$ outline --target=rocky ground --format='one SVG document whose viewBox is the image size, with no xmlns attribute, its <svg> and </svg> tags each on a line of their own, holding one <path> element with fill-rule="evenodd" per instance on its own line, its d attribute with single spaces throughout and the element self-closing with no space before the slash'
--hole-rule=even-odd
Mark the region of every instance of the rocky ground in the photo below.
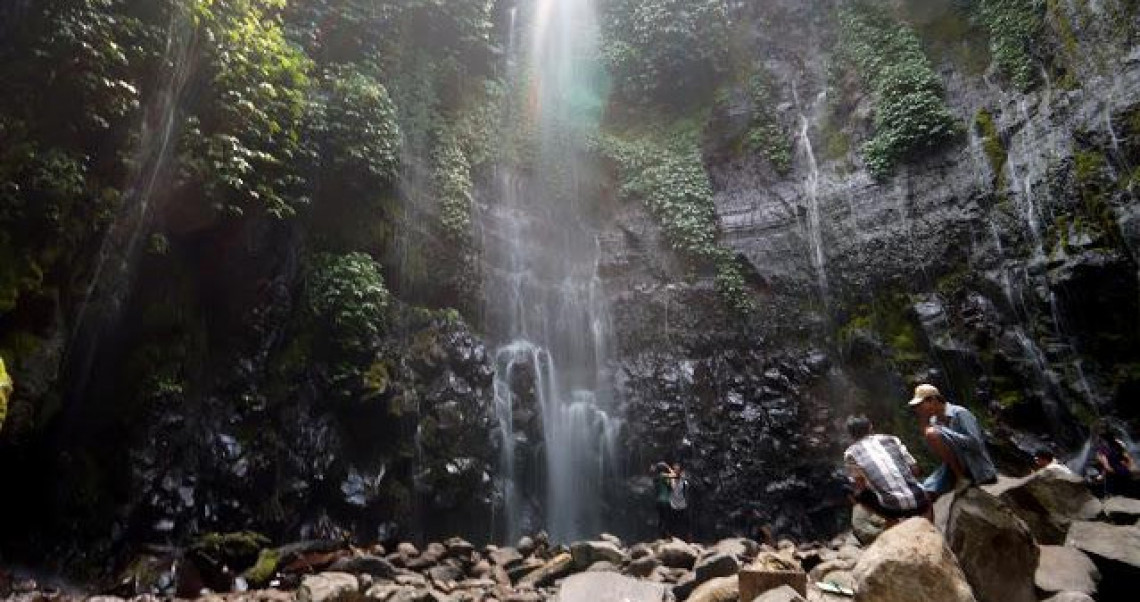
<svg viewBox="0 0 1140 602">
<path fill-rule="evenodd" d="M 476 546 L 457 537 L 420 548 L 408 542 L 362 549 L 331 541 L 311 541 L 251 552 L 258 539 L 250 534 L 233 534 L 200 541 L 175 557 L 157 550 L 138 558 L 107 595 L 89 599 L 104 602 L 182 597 L 221 601 L 298 600 L 309 602 L 372 600 L 379 602 L 543 602 L 621 602 L 835 601 L 850 598 L 879 601 L 1067 602 L 1125 600 L 1130 586 L 1140 575 L 1140 500 L 1118 497 L 1101 500 L 1090 495 L 1081 480 L 1063 475 L 1041 474 L 944 496 L 936 506 L 936 520 L 912 519 L 884 532 L 876 520 L 856 510 L 853 531 L 826 542 L 797 543 L 790 540 L 762 543 L 745 538 L 728 538 L 709 545 L 673 539 L 627 545 L 612 535 L 556 546 L 543 535 L 521 538 L 515 546 Z M 88 596 L 47 588 L 11 572 L 0 571 L 0 594 L 24 602 L 83 599 Z"/>
</svg>

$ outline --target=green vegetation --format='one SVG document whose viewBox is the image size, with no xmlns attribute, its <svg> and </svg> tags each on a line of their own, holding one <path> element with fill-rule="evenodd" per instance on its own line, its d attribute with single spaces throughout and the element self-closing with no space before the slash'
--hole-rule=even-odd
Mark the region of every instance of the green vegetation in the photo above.
<svg viewBox="0 0 1140 602">
<path fill-rule="evenodd" d="M 255 207 L 279 218 L 292 216 L 304 198 L 294 162 L 302 148 L 301 138 L 311 82 L 312 61 L 298 48 L 286 40 L 278 10 L 284 6 L 283 0 L 235 0 L 228 2 L 201 0 L 194 6 L 194 22 L 208 41 L 207 62 L 195 84 L 212 91 L 188 119 L 179 146 L 182 185 L 198 190 L 217 210 L 238 216 Z"/>
<path fill-rule="evenodd" d="M 718 244 L 718 223 L 713 200 L 713 192 L 698 144 L 699 128 L 694 121 L 680 121 L 670 127 L 604 137 L 601 144 L 602 153 L 614 163 L 618 171 L 619 193 L 624 200 L 642 202 L 661 224 L 666 238 L 674 250 L 691 259 L 716 265 L 716 282 L 718 290 L 729 306 L 744 312 L 752 308 L 741 268 L 733 254 Z"/>
<path fill-rule="evenodd" d="M 999 191 L 1005 188 L 1005 168 L 1008 156 L 1008 152 L 996 127 L 993 116 L 988 110 L 982 109 L 976 114 L 974 124 L 975 130 L 982 142 L 982 147 L 994 176 L 993 184 L 995 189 Z"/>
<path fill-rule="evenodd" d="M 314 258 L 306 284 L 307 307 L 312 316 L 321 321 L 323 329 L 327 331 L 334 344 L 347 351 L 360 352 L 374 349 L 378 338 L 385 328 L 390 296 L 385 286 L 379 265 L 368 255 L 361 253 L 349 253 L 344 255 L 322 254 Z"/>
<path fill-rule="evenodd" d="M 261 550 L 256 561 L 253 566 L 246 570 L 242 575 L 252 587 L 266 587 L 276 573 L 280 559 L 280 557 L 276 549 L 270 548 L 266 548 Z"/>
<path fill-rule="evenodd" d="M 384 86 L 370 76 L 355 69 L 341 68 L 330 70 L 326 75 L 327 100 L 316 126 L 321 148 L 320 160 L 326 164 L 330 172 L 339 177 L 353 178 L 367 188 L 389 182 L 395 176 L 399 166 L 401 135 L 395 116 L 396 109 Z"/>
<path fill-rule="evenodd" d="M 751 124 L 746 143 L 750 151 L 764 156 L 779 175 L 787 175 L 791 168 L 793 148 L 791 137 L 784 126 L 778 121 L 774 108 L 775 103 L 766 72 L 753 75 L 749 82 L 750 94 L 753 108 Z"/>
<path fill-rule="evenodd" d="M 896 165 L 919 157 L 940 147 L 958 136 L 959 128 L 942 99 L 942 85 L 929 63 L 914 32 L 880 8 L 864 1 L 844 7 L 840 12 L 841 36 L 840 54 L 855 66 L 872 95 L 874 106 L 874 135 L 862 148 L 869 171 L 877 178 L 886 178 Z"/>
<path fill-rule="evenodd" d="M 1044 6 L 1039 0 L 980 0 L 980 11 L 982 19 L 990 34 L 991 53 L 998 68 L 1018 90 L 1026 91 L 1038 84 L 1040 79 L 1039 57 L 1034 56 L 1034 50 L 1042 47 L 1044 27 Z"/>
<path fill-rule="evenodd" d="M 433 180 L 435 191 L 440 203 L 440 220 L 446 234 L 452 242 L 467 244 L 470 235 L 472 204 L 472 191 L 471 168 L 466 155 L 455 136 L 445 132 L 438 143 L 433 159 Z"/>
<path fill-rule="evenodd" d="M 846 323 L 840 328 L 839 337 L 841 341 L 848 341 L 860 331 L 873 334 L 886 345 L 890 353 L 890 359 L 900 373 L 908 373 L 921 366 L 926 360 L 926 354 L 921 344 L 922 336 L 920 329 L 913 318 L 913 313 L 910 308 L 911 299 L 907 294 L 895 292 L 878 296 L 871 302 L 859 305 L 851 312 Z"/>
<path fill-rule="evenodd" d="M 721 73 L 727 48 L 728 18 L 724 2 L 717 0 L 604 0 L 601 5 L 603 36 L 603 56 L 621 94 L 634 102 L 655 102 L 676 106 L 685 106 L 715 89 L 714 83 Z"/>
</svg>

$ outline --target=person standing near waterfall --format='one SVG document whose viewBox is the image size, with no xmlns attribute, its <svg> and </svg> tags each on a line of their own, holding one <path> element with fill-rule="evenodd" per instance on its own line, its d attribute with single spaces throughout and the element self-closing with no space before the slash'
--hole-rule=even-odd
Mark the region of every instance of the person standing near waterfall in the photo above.
<svg viewBox="0 0 1140 602">
<path fill-rule="evenodd" d="M 664 462 L 658 462 L 653 466 L 651 471 L 653 475 L 655 500 L 655 506 L 658 518 L 659 537 L 665 538 L 672 535 L 672 512 L 670 501 L 672 493 L 672 480 L 674 475 L 670 466 Z"/>
<path fill-rule="evenodd" d="M 669 499 L 672 521 L 670 532 L 673 536 L 680 537 L 687 541 L 692 539 L 689 509 L 688 490 L 688 481 L 681 463 L 674 463 L 672 467 L 671 494 Z"/>
<path fill-rule="evenodd" d="M 989 484 L 997 481 L 997 472 L 987 450 L 981 429 L 975 416 L 966 408 L 948 403 L 936 387 L 929 384 L 921 384 L 915 388 L 914 396 L 908 403 L 915 413 L 925 440 L 930 449 L 942 462 L 941 466 L 922 483 L 923 488 L 935 498 L 953 489 L 957 491 L 973 484 Z"/>
</svg>

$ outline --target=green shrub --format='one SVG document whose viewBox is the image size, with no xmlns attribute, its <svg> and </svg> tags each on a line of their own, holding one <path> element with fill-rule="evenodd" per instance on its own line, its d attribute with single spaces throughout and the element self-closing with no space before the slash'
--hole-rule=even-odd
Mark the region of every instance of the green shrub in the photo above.
<svg viewBox="0 0 1140 602">
<path fill-rule="evenodd" d="M 451 241 L 463 244 L 467 242 L 470 234 L 472 206 L 472 185 L 470 164 L 457 138 L 446 129 L 440 136 L 433 157 L 433 183 L 440 205 L 440 220 L 446 234 Z"/>
<path fill-rule="evenodd" d="M 361 180 L 364 186 L 373 186 L 387 182 L 396 176 L 400 160 L 401 133 L 396 120 L 396 109 L 385 87 L 370 76 L 355 69 L 347 67 L 328 71 L 325 78 L 326 98 L 321 117 L 317 120 L 321 142 L 320 160 L 338 176 Z"/>
<path fill-rule="evenodd" d="M 307 310 L 327 328 L 329 339 L 336 345 L 348 352 L 361 352 L 373 349 L 387 322 L 387 310 L 391 300 L 379 266 L 371 257 L 363 253 L 349 253 L 344 255 L 320 254 L 313 259 L 306 284 Z"/>
<path fill-rule="evenodd" d="M 202 97 L 206 99 L 187 120 L 180 145 L 183 185 L 200 186 L 205 197 L 218 209 L 241 216 L 249 206 L 258 207 L 279 218 L 292 216 L 303 199 L 294 161 L 301 150 L 301 137 L 311 84 L 311 61 L 285 38 L 279 15 L 284 0 L 233 0 L 226 3 L 204 0 L 196 3 L 193 17 L 207 48 L 207 60 L 195 85 L 203 89 Z"/>
<path fill-rule="evenodd" d="M 725 3 L 720 0 L 606 0 L 601 4 L 603 39 L 603 56 L 619 88 L 627 98 L 640 101 L 653 100 L 674 104 L 683 104 L 695 94 L 713 88 L 710 84 L 723 68 L 727 47 L 728 19 Z"/>
<path fill-rule="evenodd" d="M 991 53 L 998 68 L 1019 90 L 1027 91 L 1039 83 L 1040 73 L 1033 50 L 1042 47 L 1042 36 L 1044 29 L 1044 4 L 1038 0 L 979 0 L 982 19 L 990 34 Z"/>
<path fill-rule="evenodd" d="M 897 164 L 919 157 L 958 136 L 959 128 L 942 98 L 942 86 L 924 54 L 915 33 L 878 7 L 867 3 L 858 3 L 843 8 L 840 13 L 841 39 L 840 54 L 854 65 L 871 93 L 874 107 L 874 136 L 864 145 L 863 152 L 869 171 L 877 178 L 886 178 Z"/>
<path fill-rule="evenodd" d="M 753 107 L 751 124 L 746 142 L 749 150 L 765 157 L 776 172 L 782 176 L 790 172 L 793 153 L 792 141 L 785 127 L 778 120 L 774 110 L 775 100 L 768 84 L 766 74 L 755 74 L 750 81 L 750 91 Z"/>
</svg>

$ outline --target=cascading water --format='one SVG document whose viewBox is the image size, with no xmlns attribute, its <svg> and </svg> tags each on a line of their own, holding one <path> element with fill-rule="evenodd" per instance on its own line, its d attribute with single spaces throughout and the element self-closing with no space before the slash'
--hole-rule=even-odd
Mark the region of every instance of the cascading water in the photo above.
<svg viewBox="0 0 1140 602">
<path fill-rule="evenodd" d="M 818 165 L 809 134 L 810 123 L 807 117 L 801 115 L 800 143 L 809 168 L 805 183 L 805 193 L 808 203 L 807 213 L 808 221 L 807 227 L 812 254 L 812 263 L 817 273 L 817 280 L 820 290 L 821 297 L 826 304 L 829 297 L 825 255 L 823 250 L 821 217 L 819 203 L 819 181 L 820 175 Z"/>
<path fill-rule="evenodd" d="M 591 0 L 541 0 L 520 10 L 517 21 L 524 32 L 510 59 L 522 101 L 510 111 L 507 136 L 520 136 L 520 147 L 535 151 L 526 161 L 504 158 L 499 165 L 493 198 L 478 218 L 488 275 L 485 284 L 485 314 L 490 337 L 500 342 L 495 361 L 495 397 L 500 434 L 499 480 L 504 512 L 497 534 L 511 540 L 528 529 L 546 528 L 555 540 L 568 540 L 596 533 L 602 528 L 601 501 L 617 470 L 616 441 L 620 423 L 615 417 L 614 391 L 606 368 L 609 351 L 609 316 L 598 270 L 600 251 L 592 215 L 598 196 L 596 167 L 585 153 L 587 140 L 600 121 L 604 79 L 598 66 L 597 43 L 598 29 Z"/>
<path fill-rule="evenodd" d="M 123 205 L 104 236 L 94 262 L 94 270 L 83 296 L 69 342 L 66 361 L 70 368 L 70 387 L 74 398 L 85 394 L 102 337 L 114 329 L 131 286 L 142 249 L 142 242 L 149 230 L 152 207 L 166 175 L 177 137 L 180 115 L 179 104 L 193 69 L 195 34 L 188 11 L 174 7 L 167 32 L 163 65 L 167 69 L 143 116 L 133 169 L 126 184 Z"/>
</svg>

